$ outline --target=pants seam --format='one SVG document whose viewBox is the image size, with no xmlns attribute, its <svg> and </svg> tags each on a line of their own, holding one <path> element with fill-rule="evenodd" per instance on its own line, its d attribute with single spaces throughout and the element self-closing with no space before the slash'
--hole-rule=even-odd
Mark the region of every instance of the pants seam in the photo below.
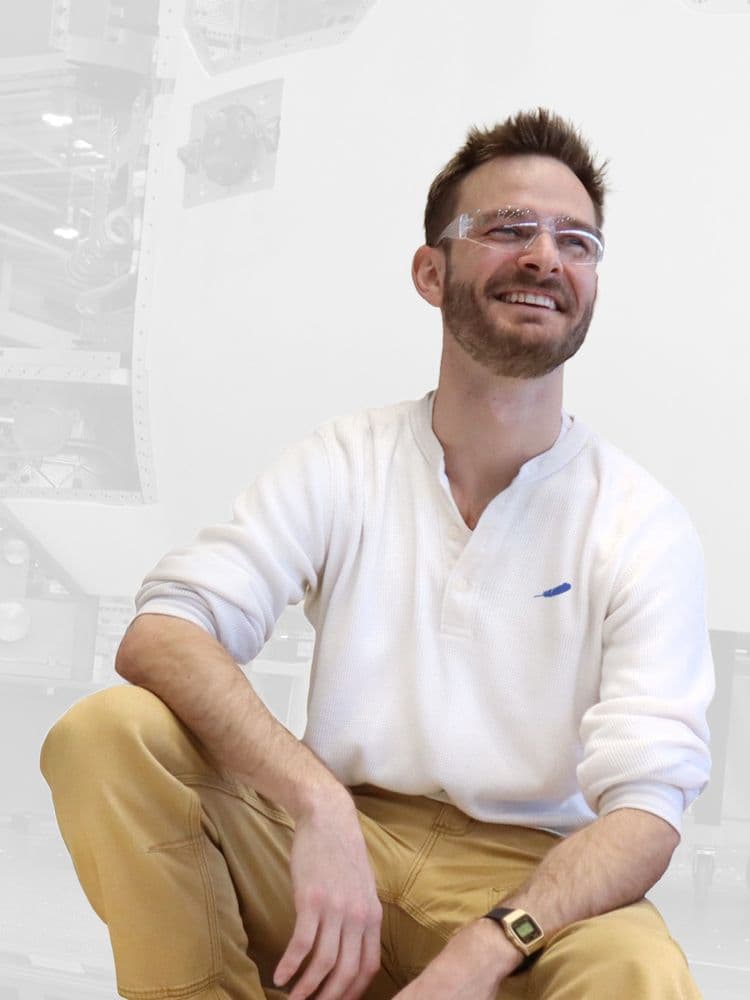
<svg viewBox="0 0 750 1000">
<path fill-rule="evenodd" d="M 407 900 L 404 900 L 397 903 L 398 906 L 424 928 L 433 931 L 445 942 L 449 941 L 451 935 L 446 932 L 442 925 L 437 922 L 432 918 L 419 906 Z"/>
<path fill-rule="evenodd" d="M 170 998 L 170 1000 L 184 1000 L 201 992 L 214 985 L 219 985 L 222 971 L 222 951 L 219 931 L 216 900 L 205 853 L 205 842 L 201 822 L 202 805 L 199 798 L 195 797 L 191 804 L 188 816 L 188 820 L 191 836 L 184 844 L 191 847 L 201 878 L 203 889 L 212 968 L 207 975 L 184 986 L 160 987 L 147 989 L 131 988 L 118 983 L 118 991 L 135 1000 L 158 1000 L 158 998 Z M 154 845 L 148 850 L 152 850 L 165 845 Z"/>
<path fill-rule="evenodd" d="M 219 984 L 219 977 L 215 973 L 200 980 L 195 981 L 185 986 L 171 987 L 160 987 L 149 989 L 131 989 L 118 983 L 118 992 L 123 996 L 137 1000 L 160 1000 L 160 998 L 169 998 L 169 1000 L 187 1000 L 211 987 Z"/>
<path fill-rule="evenodd" d="M 250 801 L 233 785 L 225 781 L 213 779 L 203 774 L 187 773 L 187 774 L 174 775 L 188 787 L 207 787 L 232 797 L 254 811 L 259 813 L 271 821 L 294 831 L 294 825 L 290 818 L 283 812 L 265 804 L 265 802 L 256 802 Z"/>
<path fill-rule="evenodd" d="M 208 922 L 214 974 L 218 976 L 222 970 L 222 950 L 218 920 L 217 904 L 213 885 L 211 881 L 205 849 L 205 842 L 201 822 L 202 803 L 196 798 L 191 809 L 190 818 L 191 827 L 195 835 L 194 850 L 199 867 L 206 897 Z"/>
<path fill-rule="evenodd" d="M 446 807 L 442 807 L 432 824 L 430 831 L 416 855 L 404 883 L 396 900 L 396 904 L 400 905 L 412 887 L 421 869 L 423 862 L 434 846 L 440 834 L 439 823 L 440 819 Z"/>
</svg>

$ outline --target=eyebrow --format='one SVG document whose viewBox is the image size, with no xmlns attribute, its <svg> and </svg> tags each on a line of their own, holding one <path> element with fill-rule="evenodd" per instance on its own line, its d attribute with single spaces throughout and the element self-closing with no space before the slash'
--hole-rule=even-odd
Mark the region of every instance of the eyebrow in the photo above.
<svg viewBox="0 0 750 1000">
<path fill-rule="evenodd" d="M 555 222 L 568 224 L 572 227 L 593 233 L 598 236 L 601 236 L 601 232 L 596 226 L 592 224 L 568 215 L 553 216 Z M 511 218 L 522 213 L 530 212 L 532 210 L 514 206 L 506 206 L 496 210 L 491 210 L 489 214 L 504 214 L 507 218 Z M 538 215 L 540 213 L 533 213 Z"/>
<path fill-rule="evenodd" d="M 574 227 L 598 234 L 601 232 L 595 225 L 570 216 L 556 216 L 554 221 L 569 223 Z"/>
</svg>

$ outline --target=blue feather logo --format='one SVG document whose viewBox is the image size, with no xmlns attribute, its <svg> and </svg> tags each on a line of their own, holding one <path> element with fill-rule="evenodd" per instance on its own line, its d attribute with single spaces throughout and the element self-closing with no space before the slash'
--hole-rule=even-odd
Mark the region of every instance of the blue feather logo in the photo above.
<svg viewBox="0 0 750 1000">
<path fill-rule="evenodd" d="M 540 594 L 532 595 L 535 597 L 544 597 L 546 598 L 553 597 L 566 592 L 572 589 L 571 584 L 567 582 L 565 582 L 555 587 L 547 590 Z"/>
</svg>

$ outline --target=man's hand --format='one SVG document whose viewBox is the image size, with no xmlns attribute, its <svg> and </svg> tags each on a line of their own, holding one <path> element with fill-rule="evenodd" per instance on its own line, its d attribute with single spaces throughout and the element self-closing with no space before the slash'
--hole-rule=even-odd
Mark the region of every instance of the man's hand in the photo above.
<svg viewBox="0 0 750 1000">
<path fill-rule="evenodd" d="M 380 966 L 380 929 L 383 910 L 377 895 L 374 877 L 354 804 L 347 795 L 336 803 L 335 812 L 329 806 L 297 818 L 290 863 L 296 913 L 296 921 L 292 937 L 275 971 L 274 982 L 277 986 L 287 984 L 309 955 L 310 962 L 290 993 L 290 1000 L 304 1000 L 320 988 L 315 1000 L 355 1000 L 362 994 Z"/>
<path fill-rule="evenodd" d="M 503 979 L 513 971 L 524 957 L 508 940 L 500 927 L 488 920 L 480 919 L 466 926 L 452 937 L 441 951 L 416 979 L 396 995 L 397 1000 L 495 1000 L 497 990 Z"/>
</svg>

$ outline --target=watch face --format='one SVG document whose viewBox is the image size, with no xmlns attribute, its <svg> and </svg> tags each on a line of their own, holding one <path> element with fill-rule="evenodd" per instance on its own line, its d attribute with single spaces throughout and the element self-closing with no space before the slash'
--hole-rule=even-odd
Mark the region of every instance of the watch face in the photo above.
<svg viewBox="0 0 750 1000">
<path fill-rule="evenodd" d="M 511 926 L 514 932 L 524 944 L 529 944 L 542 936 L 542 931 L 531 918 L 527 916 L 523 916 L 513 922 Z"/>
</svg>

